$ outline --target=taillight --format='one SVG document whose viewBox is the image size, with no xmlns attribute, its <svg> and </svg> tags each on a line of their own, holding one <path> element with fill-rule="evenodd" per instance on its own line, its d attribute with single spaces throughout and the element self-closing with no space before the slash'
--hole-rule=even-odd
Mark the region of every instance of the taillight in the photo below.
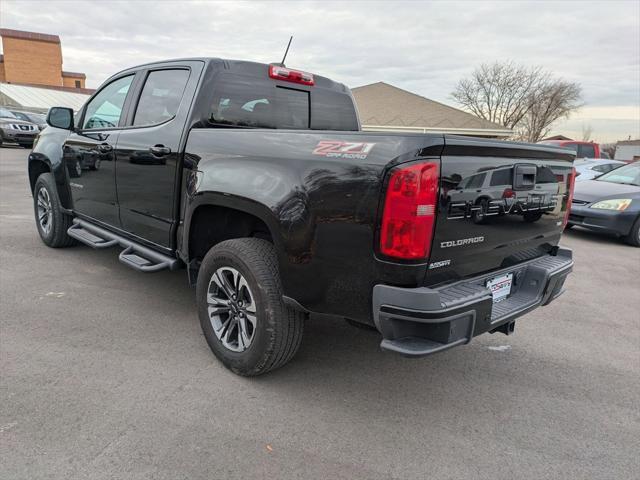
<svg viewBox="0 0 640 480">
<path fill-rule="evenodd" d="M 513 189 L 509 188 L 506 188 L 503 192 L 502 197 L 503 199 L 514 198 L 516 197 L 516 193 Z"/>
<path fill-rule="evenodd" d="M 572 167 L 572 169 L 568 176 L 568 191 L 567 204 L 564 218 L 563 223 L 563 229 L 567 225 L 569 218 L 573 197 L 575 184 L 575 179 L 577 175 L 576 173 L 576 169 Z"/>
<path fill-rule="evenodd" d="M 269 77 L 274 79 L 291 82 L 300 84 L 314 86 L 314 78 L 312 74 L 305 72 L 301 71 L 293 70 L 287 68 L 274 65 L 269 65 Z"/>
<path fill-rule="evenodd" d="M 438 163 L 430 162 L 415 164 L 392 171 L 386 193 L 382 220 L 380 242 L 380 252 L 387 256 L 405 260 L 425 259 L 428 255 L 430 250 L 437 206 L 439 171 Z"/>
</svg>

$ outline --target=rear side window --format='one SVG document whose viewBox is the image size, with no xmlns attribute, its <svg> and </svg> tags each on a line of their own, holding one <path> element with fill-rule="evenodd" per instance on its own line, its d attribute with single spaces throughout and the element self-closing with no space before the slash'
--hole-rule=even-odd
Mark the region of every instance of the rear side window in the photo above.
<svg viewBox="0 0 640 480">
<path fill-rule="evenodd" d="M 490 186 L 499 186 L 512 185 L 513 174 L 511 168 L 493 171 L 490 182 Z"/>
<path fill-rule="evenodd" d="M 174 117 L 178 110 L 189 76 L 189 71 L 185 69 L 169 69 L 149 72 L 138 103 L 133 124 L 137 126 L 160 124 Z"/>
<path fill-rule="evenodd" d="M 571 143 L 569 144 L 560 145 L 562 146 L 562 148 L 570 149 L 576 152 L 578 151 L 578 147 L 577 144 Z"/>
<path fill-rule="evenodd" d="M 314 89 L 312 92 L 311 117 L 311 128 L 317 130 L 357 131 L 359 129 L 355 106 L 351 97 L 345 93 L 329 90 Z"/>
<path fill-rule="evenodd" d="M 595 149 L 593 145 L 578 144 L 577 149 L 577 158 L 595 158 Z"/>
<path fill-rule="evenodd" d="M 274 84 L 256 82 L 253 77 L 234 76 L 234 81 L 221 83 L 214 99 L 210 114 L 209 122 L 214 125 L 243 127 L 285 129 L 309 129 L 309 92 L 290 88 L 279 87 Z"/>
<path fill-rule="evenodd" d="M 540 184 L 541 183 L 556 183 L 559 181 L 553 171 L 550 168 L 542 166 L 544 167 L 537 167 L 536 179 L 536 183 Z"/>
<path fill-rule="evenodd" d="M 356 112 L 352 99 L 347 94 L 315 86 L 307 90 L 299 88 L 280 85 L 270 79 L 261 79 L 254 76 L 234 74 L 222 74 L 219 78 L 210 110 L 208 122 L 211 127 L 230 127 L 288 129 L 319 129 L 356 131 L 358 127 Z"/>
</svg>

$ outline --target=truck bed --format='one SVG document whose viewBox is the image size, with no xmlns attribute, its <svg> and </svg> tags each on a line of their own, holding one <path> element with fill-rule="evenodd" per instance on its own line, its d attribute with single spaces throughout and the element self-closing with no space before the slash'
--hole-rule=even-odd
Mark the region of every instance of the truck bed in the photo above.
<svg viewBox="0 0 640 480">
<path fill-rule="evenodd" d="M 192 210 L 209 195 L 225 195 L 230 205 L 249 198 L 248 211 L 268 216 L 270 229 L 278 249 L 283 288 L 286 296 L 307 310 L 339 315 L 371 323 L 371 290 L 378 283 L 413 287 L 445 284 L 526 261 L 549 253 L 558 243 L 561 233 L 573 156 L 559 149 L 542 146 L 430 134 L 397 134 L 358 132 L 264 130 L 257 129 L 237 130 L 201 128 L 190 131 L 185 154 L 191 167 L 185 176 L 187 185 L 196 185 L 185 194 L 191 205 L 183 211 Z M 385 257 L 379 250 L 382 201 L 389 172 L 399 165 L 427 159 L 440 164 L 439 192 L 432 246 L 427 258 L 417 261 L 399 261 Z M 536 177 L 533 184 L 517 189 L 513 188 L 514 165 L 532 166 Z M 490 205 L 485 220 L 479 221 L 474 213 L 485 198 Z M 479 174 L 485 176 L 484 184 L 475 185 L 470 178 Z M 189 218 L 183 218 L 180 223 L 189 224 Z"/>
</svg>

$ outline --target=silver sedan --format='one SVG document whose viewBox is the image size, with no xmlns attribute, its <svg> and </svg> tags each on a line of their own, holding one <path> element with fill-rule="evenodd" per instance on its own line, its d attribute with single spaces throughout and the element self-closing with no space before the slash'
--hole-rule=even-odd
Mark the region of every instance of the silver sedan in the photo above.
<svg viewBox="0 0 640 480">
<path fill-rule="evenodd" d="M 590 180 L 593 179 L 625 164 L 625 162 L 607 159 L 580 159 L 573 162 L 577 172 L 576 181 Z"/>
</svg>

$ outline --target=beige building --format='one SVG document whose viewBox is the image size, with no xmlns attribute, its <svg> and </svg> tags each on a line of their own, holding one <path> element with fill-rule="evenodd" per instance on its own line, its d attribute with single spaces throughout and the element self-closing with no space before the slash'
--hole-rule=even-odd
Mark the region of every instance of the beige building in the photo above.
<svg viewBox="0 0 640 480">
<path fill-rule="evenodd" d="M 353 88 L 352 90 L 358 109 L 363 131 L 388 131 L 425 133 L 432 132 L 495 138 L 505 138 L 512 135 L 512 131 L 502 126 L 477 117 L 469 113 L 432 100 L 383 82 Z"/>
<path fill-rule="evenodd" d="M 71 72 L 62 70 L 63 61 L 60 38 L 56 35 L 7 29 L 0 29 L 3 53 L 0 57 L 0 82 L 15 84 L 32 85 L 84 90 L 86 77 L 85 73 Z"/>
</svg>

